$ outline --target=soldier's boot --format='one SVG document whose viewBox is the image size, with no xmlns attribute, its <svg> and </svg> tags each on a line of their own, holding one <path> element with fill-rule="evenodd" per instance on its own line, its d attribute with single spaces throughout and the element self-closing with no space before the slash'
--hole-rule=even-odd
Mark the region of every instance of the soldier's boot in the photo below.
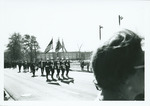
<svg viewBox="0 0 150 106">
<path fill-rule="evenodd" d="M 68 77 L 68 74 L 66 74 L 66 77 Z"/>
<path fill-rule="evenodd" d="M 66 79 L 65 78 L 63 74 L 61 75 L 62 79 Z"/>
</svg>

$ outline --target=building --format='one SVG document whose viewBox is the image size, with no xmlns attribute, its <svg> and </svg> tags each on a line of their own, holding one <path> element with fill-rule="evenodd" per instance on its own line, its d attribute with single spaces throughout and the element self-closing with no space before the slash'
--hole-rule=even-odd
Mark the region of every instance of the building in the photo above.
<svg viewBox="0 0 150 106">
<path fill-rule="evenodd" d="M 59 53 L 54 52 L 50 52 L 46 54 L 42 52 L 41 52 L 37 55 L 37 59 L 40 60 L 41 59 L 46 60 L 46 58 L 52 59 L 56 59 L 56 57 L 63 58 L 69 58 L 71 60 L 90 60 L 92 53 L 93 52 L 57 52 Z"/>
</svg>

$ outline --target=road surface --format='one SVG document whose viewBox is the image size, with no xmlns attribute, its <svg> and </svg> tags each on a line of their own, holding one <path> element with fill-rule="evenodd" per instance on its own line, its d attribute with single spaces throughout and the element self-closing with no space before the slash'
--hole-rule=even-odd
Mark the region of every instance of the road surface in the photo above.
<svg viewBox="0 0 150 106">
<path fill-rule="evenodd" d="M 64 82 L 59 81 L 47 82 L 46 83 L 46 78 L 41 76 L 40 69 L 37 71 L 36 72 L 36 77 L 31 77 L 32 75 L 33 74 L 29 72 L 25 73 L 21 72 L 22 73 L 18 73 L 18 68 L 14 69 L 4 69 L 4 88 L 13 99 L 17 101 L 60 101 L 93 101 L 96 99 L 97 95 L 97 91 L 93 83 L 93 79 L 94 79 L 93 73 L 84 72 L 70 71 L 69 73 L 70 77 L 74 78 L 74 83 L 70 82 L 69 84 Z"/>
</svg>

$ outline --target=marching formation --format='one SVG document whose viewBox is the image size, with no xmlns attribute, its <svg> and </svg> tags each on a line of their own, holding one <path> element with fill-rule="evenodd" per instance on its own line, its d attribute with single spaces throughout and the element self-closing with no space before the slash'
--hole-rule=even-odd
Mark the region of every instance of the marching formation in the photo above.
<svg viewBox="0 0 150 106">
<path fill-rule="evenodd" d="M 38 62 L 34 62 L 28 63 L 27 61 L 23 62 L 19 61 L 21 62 L 16 63 L 17 66 L 18 64 L 19 70 L 18 74 L 19 73 L 21 72 L 21 67 L 23 67 L 23 72 L 29 72 L 29 67 L 30 69 L 30 73 L 34 74 L 31 76 L 34 77 L 35 77 L 35 73 L 40 67 L 41 75 L 41 76 L 45 76 L 44 73 L 45 70 L 46 74 L 46 79 L 47 83 L 49 80 L 50 82 L 49 75 L 51 76 L 51 80 L 55 81 L 56 80 L 68 79 L 70 78 L 68 74 L 69 74 L 70 66 L 70 61 L 67 57 L 66 59 L 57 57 L 54 61 L 54 59 L 51 59 L 47 58 L 46 61 L 42 61 L 44 60 L 42 59 Z M 58 79 L 54 79 L 54 75 L 55 71 L 57 72 L 56 74 L 56 78 Z"/>
</svg>

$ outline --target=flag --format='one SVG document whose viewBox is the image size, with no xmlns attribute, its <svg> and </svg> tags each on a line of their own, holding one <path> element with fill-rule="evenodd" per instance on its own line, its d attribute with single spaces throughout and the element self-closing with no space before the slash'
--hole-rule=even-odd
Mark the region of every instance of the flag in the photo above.
<svg viewBox="0 0 150 106">
<path fill-rule="evenodd" d="M 63 39 L 62 42 L 62 48 L 63 52 L 67 52 L 67 51 L 64 44 Z"/>
<path fill-rule="evenodd" d="M 120 20 L 124 19 L 122 18 L 124 17 L 120 16 Z"/>
<path fill-rule="evenodd" d="M 60 42 L 58 38 L 58 41 L 56 45 L 55 52 L 58 52 L 62 47 L 61 43 Z"/>
<path fill-rule="evenodd" d="M 45 53 L 48 53 L 52 48 L 53 50 L 53 37 L 52 39 L 45 50 Z"/>
<path fill-rule="evenodd" d="M 121 19 L 122 21 L 123 17 L 119 15 L 118 18 L 119 16 L 119 26 L 121 23 Z"/>
</svg>

